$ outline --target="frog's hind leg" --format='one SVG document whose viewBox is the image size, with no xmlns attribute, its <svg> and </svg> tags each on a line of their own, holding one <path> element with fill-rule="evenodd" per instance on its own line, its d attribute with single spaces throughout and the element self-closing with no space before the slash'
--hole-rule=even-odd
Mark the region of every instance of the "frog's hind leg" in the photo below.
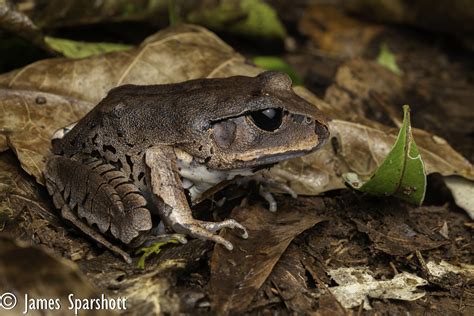
<svg viewBox="0 0 474 316">
<path fill-rule="evenodd" d="M 122 171 L 118 170 L 113 166 L 96 158 L 76 156 L 70 157 L 54 156 L 48 160 L 44 174 L 47 188 L 56 207 L 61 210 L 63 217 L 71 222 L 83 232 L 112 251 L 119 254 L 129 262 L 130 258 L 124 251 L 108 242 L 102 234 L 108 231 L 115 237 L 127 245 L 143 232 L 151 229 L 152 225 L 150 213 L 146 207 L 146 201 L 137 188 Z M 99 231 L 90 226 L 96 225 Z"/>
<path fill-rule="evenodd" d="M 127 263 L 131 263 L 132 261 L 131 257 L 125 251 L 109 242 L 107 239 L 91 227 L 89 226 L 77 217 L 67 204 L 65 203 L 61 209 L 61 214 L 63 218 L 69 221 L 84 233 L 97 242 L 101 244 L 107 248 L 111 251 L 121 256 Z"/>
</svg>

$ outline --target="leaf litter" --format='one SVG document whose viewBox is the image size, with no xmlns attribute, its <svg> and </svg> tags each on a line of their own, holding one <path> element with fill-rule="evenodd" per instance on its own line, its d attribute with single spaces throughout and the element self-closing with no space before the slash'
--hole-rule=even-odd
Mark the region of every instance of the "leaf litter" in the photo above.
<svg viewBox="0 0 474 316">
<path fill-rule="evenodd" d="M 272 262 L 273 271 L 265 271 L 258 281 L 249 278 L 247 282 L 261 286 L 256 288 L 250 287 L 243 301 L 256 311 L 276 307 L 282 303 L 292 310 L 308 305 L 308 301 L 292 298 L 284 289 L 277 275 L 290 278 L 288 282 L 307 297 L 320 297 L 321 306 L 339 306 L 312 284 L 319 279 L 329 282 L 324 274 L 333 266 L 363 262 L 377 263 L 386 279 L 393 273 L 386 263 L 387 258 L 394 260 L 394 267 L 407 266 L 416 271 L 419 265 L 411 259 L 400 260 L 401 253 L 412 259 L 412 253 L 420 250 L 430 252 L 448 260 L 454 259 L 445 241 L 437 240 L 431 229 L 412 216 L 422 208 L 410 209 L 406 205 L 394 203 L 390 206 L 377 199 L 363 198 L 353 191 L 337 198 L 324 198 L 326 209 L 322 210 L 314 198 L 299 198 L 295 200 L 282 197 L 278 200 L 280 206 L 286 203 L 289 210 L 310 214 L 311 219 L 330 219 L 313 226 L 300 217 L 282 225 L 309 225 L 301 236 L 301 227 L 291 233 L 291 238 L 278 248 L 277 256 L 283 260 L 281 265 Z M 194 76 L 222 76 L 242 73 L 255 76 L 260 70 L 245 64 L 244 59 L 210 33 L 200 28 L 186 26 L 185 30 L 195 36 L 181 36 L 180 32 L 167 30 L 149 38 L 137 50 L 137 59 L 120 52 L 87 58 L 79 63 L 65 59 L 39 62 L 14 72 L 0 76 L 2 85 L 12 89 L 47 92 L 84 103 L 85 107 L 93 105 L 113 84 L 131 82 L 145 83 L 149 79 L 173 82 L 175 75 L 178 81 L 190 79 Z M 214 299 L 223 304 L 235 304 L 238 297 L 229 296 L 227 291 L 217 292 L 210 286 L 216 283 L 206 273 L 211 245 L 194 239 L 189 244 L 163 250 L 158 256 L 149 259 L 144 271 L 135 271 L 107 252 L 101 253 L 95 249 L 79 257 L 80 269 L 102 289 L 109 288 L 119 288 L 118 293 L 123 293 L 133 283 L 132 304 L 145 314 L 156 311 L 156 303 L 163 298 L 158 307 L 161 311 L 176 313 L 181 307 L 188 311 L 208 312 L 215 308 L 214 301 L 206 301 L 204 293 L 214 293 Z M 388 152 L 396 137 L 397 130 L 360 117 L 353 122 L 348 120 L 347 113 L 334 111 L 339 119 L 332 120 L 333 132 L 338 133 L 337 127 L 346 128 L 321 156 L 319 163 L 311 164 L 312 172 L 320 168 L 335 179 L 345 170 L 372 171 Z M 180 45 L 196 48 L 198 44 L 186 41 L 194 37 L 203 39 L 203 49 L 212 55 L 211 50 L 222 53 L 223 59 L 216 58 L 207 63 L 198 60 L 199 65 L 205 65 L 203 74 L 190 69 L 182 72 L 176 70 L 187 66 L 184 62 L 173 69 L 175 73 L 158 73 L 151 68 L 150 76 L 140 80 L 149 65 L 158 65 L 160 61 L 152 56 L 164 52 L 173 56 L 173 48 L 167 49 L 166 45 L 176 46 L 175 38 L 179 38 Z M 459 173 L 469 178 L 471 166 L 445 142 L 441 142 L 431 134 L 420 131 L 424 140 L 433 141 L 433 147 L 428 144 L 420 145 L 420 150 L 426 159 L 427 170 Z M 460 228 L 465 218 L 460 214 L 449 212 L 450 216 L 456 220 L 450 228 L 450 241 L 465 252 L 458 252 L 466 259 L 465 250 L 471 239 Z M 116 72 L 103 71 L 99 74 L 101 82 L 92 87 L 87 79 L 96 78 L 85 70 L 93 69 L 89 62 L 98 67 L 104 67 L 104 57 L 125 61 L 123 66 Z M 227 275 L 238 275 L 247 269 L 228 260 L 232 253 L 221 253 L 220 258 Z M 419 236 L 417 243 L 402 243 L 403 252 L 393 246 L 400 236 L 405 236 L 408 242 L 414 231 Z M 296 89 L 306 97 L 315 98 L 313 102 L 326 111 L 330 106 L 301 89 Z M 165 277 L 147 273 L 163 262 L 170 259 L 164 266 Z M 146 284 L 154 284 L 162 289 L 150 293 L 143 287 L 142 278 L 149 278 Z M 9 131 L 5 140 L 14 148 L 9 138 L 16 133 L 21 135 L 21 128 L 14 128 Z M 357 224 L 357 218 L 372 223 L 367 231 Z M 393 227 L 394 234 L 387 234 L 378 240 L 379 232 L 385 232 L 386 227 Z M 153 51 L 155 40 L 167 43 L 157 51 Z M 443 150 L 449 158 L 449 162 L 437 159 Z M 36 148 L 30 148 L 31 152 L 42 159 L 45 153 L 35 152 Z M 379 137 L 382 150 L 373 146 L 379 140 L 371 136 Z M 54 68 L 56 63 L 63 64 L 48 74 L 48 67 Z M 360 152 L 360 156 L 349 155 L 351 149 Z M 304 262 L 305 277 L 300 277 L 303 271 L 300 262 Z M 302 168 L 295 164 L 296 177 Z M 248 209 L 261 208 L 252 202 Z M 81 240 L 81 237 L 67 236 L 70 240 Z M 269 235 L 265 235 L 257 241 L 264 242 Z M 182 259 L 188 253 L 195 253 L 188 259 Z M 379 249 L 371 247 L 376 242 L 380 245 Z M 428 168 L 431 158 L 433 162 L 433 169 Z M 71 67 L 66 71 L 61 72 L 61 67 Z M 355 143 L 343 141 L 351 137 Z M 334 188 L 344 187 L 340 181 Z M 312 272 L 313 281 L 308 275 L 309 268 Z M 271 301 L 260 300 L 266 295 Z M 358 141 L 357 135 L 367 135 Z M 53 248 L 56 238 L 50 238 Z M 66 78 L 72 74 L 78 79 Z M 258 265 L 258 255 L 253 263 Z M 386 223 L 378 225 L 384 218 Z M 314 185 L 313 190 L 322 188 Z M 215 248 L 212 258 L 219 249 Z M 27 171 L 30 166 L 23 164 Z M 320 182 L 329 187 L 328 182 Z M 262 256 L 269 254 L 256 252 Z M 24 139 L 30 134 L 24 133 Z M 434 220 L 439 216 L 430 216 Z M 369 234 L 375 228 L 375 234 Z M 291 244 L 298 245 L 297 250 Z M 260 226 L 255 228 L 257 234 Z M 43 239 L 37 243 L 47 242 Z"/>
<path fill-rule="evenodd" d="M 365 310 L 371 310 L 372 308 L 368 298 L 389 299 L 393 299 L 411 301 L 419 299 L 425 296 L 425 292 L 420 292 L 417 288 L 429 284 L 426 280 L 415 275 L 405 272 L 397 274 L 390 280 L 376 280 L 373 276 L 372 272 L 366 267 L 352 267 L 348 268 L 339 268 L 331 270 L 327 273 L 340 285 L 328 289 L 345 308 L 351 308 L 356 307 L 362 304 Z"/>
</svg>

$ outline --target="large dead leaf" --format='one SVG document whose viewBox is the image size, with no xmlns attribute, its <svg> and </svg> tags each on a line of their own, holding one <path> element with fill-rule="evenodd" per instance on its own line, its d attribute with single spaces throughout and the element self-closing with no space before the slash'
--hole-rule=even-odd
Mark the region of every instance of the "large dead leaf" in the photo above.
<svg viewBox="0 0 474 316">
<path fill-rule="evenodd" d="M 426 234 L 415 231 L 409 224 L 401 222 L 397 225 L 387 217 L 383 221 L 382 223 L 375 221 L 371 221 L 366 224 L 359 220 L 355 220 L 359 231 L 367 234 L 374 244 L 375 248 L 391 255 L 401 256 L 418 251 L 433 249 L 449 244 L 451 241 L 441 240 L 436 240 Z"/>
<path fill-rule="evenodd" d="M 205 299 L 202 290 L 187 286 L 185 296 L 178 292 L 183 289 L 176 286 L 179 278 L 194 270 L 199 261 L 212 249 L 212 243 L 201 240 L 195 239 L 182 246 L 174 247 L 169 247 L 163 250 L 159 255 L 149 259 L 144 270 L 136 267 L 136 257 L 134 264 L 129 264 L 107 252 L 91 260 L 83 261 L 81 268 L 90 280 L 100 289 L 113 289 L 116 296 L 127 297 L 127 309 L 131 315 L 159 315 L 168 314 L 175 315 L 181 313 L 200 313 L 199 303 Z"/>
<path fill-rule="evenodd" d="M 294 238 L 305 230 L 324 220 L 318 216 L 314 210 L 295 209 L 292 204 L 281 205 L 277 213 L 270 212 L 264 207 L 256 206 L 234 209 L 232 216 L 248 229 L 249 237 L 246 241 L 228 230 L 220 234 L 233 243 L 235 249 L 231 252 L 218 245 L 215 247 L 211 261 L 211 277 L 210 284 L 213 303 L 218 313 L 231 312 L 237 313 L 245 311 L 260 287 L 270 274 L 280 257 Z M 325 208 L 322 199 L 319 203 L 319 208 Z"/>
<path fill-rule="evenodd" d="M 70 258 L 73 260 L 78 260 L 90 254 L 91 248 L 90 244 L 67 229 L 54 208 L 44 188 L 37 183 L 33 178 L 29 176 L 21 169 L 15 156 L 9 151 L 0 154 L 0 232 L 4 233 L 13 238 L 29 241 L 44 245 L 64 257 Z"/>
<path fill-rule="evenodd" d="M 306 271 L 301 261 L 301 258 L 304 254 L 293 244 L 290 245 L 278 262 L 269 277 L 269 279 L 288 309 L 298 314 L 303 314 L 317 310 L 315 296 L 307 286 Z"/>
<path fill-rule="evenodd" d="M 8 89 L 0 88 L 0 110 L 2 114 L 0 118 L 0 125 L 5 133 L 9 144 L 15 152 L 21 163 L 23 168 L 41 182 L 41 176 L 47 154 L 49 150 L 51 136 L 58 127 L 58 124 L 68 124 L 84 116 L 91 107 L 91 103 L 85 102 L 55 94 L 48 93 L 37 91 L 14 89 Z"/>
<path fill-rule="evenodd" d="M 329 289 L 341 304 L 347 309 L 363 305 L 364 309 L 368 310 L 372 309 L 369 302 L 368 297 L 383 299 L 393 299 L 411 301 L 419 299 L 425 296 L 425 292 L 420 291 L 416 288 L 429 284 L 426 280 L 415 275 L 405 272 L 396 275 L 390 280 L 383 280 L 379 281 L 374 278 L 372 272 L 366 267 L 352 268 L 343 268 L 333 269 L 328 272 L 331 276 L 339 285 L 329 288 Z"/>
<path fill-rule="evenodd" d="M 16 295 L 17 303 L 15 308 L 10 310 L 2 310 L 2 315 L 21 315 L 25 308 L 25 294 L 28 294 L 30 298 L 39 299 L 51 298 L 58 299 L 62 308 L 61 312 L 66 312 L 69 305 L 68 295 L 73 293 L 75 298 L 91 298 L 99 296 L 97 292 L 78 269 L 76 265 L 70 262 L 52 255 L 48 252 L 40 248 L 30 246 L 22 242 L 14 241 L 1 236 L 0 242 L 0 286 L 2 289 L 2 293 L 7 292 Z M 95 310 L 90 315 L 115 315 L 115 312 L 110 310 Z M 30 309 L 31 314 L 36 315 L 36 310 Z M 34 263 L 34 273 L 27 273 L 32 271 L 32 263 Z"/>
</svg>

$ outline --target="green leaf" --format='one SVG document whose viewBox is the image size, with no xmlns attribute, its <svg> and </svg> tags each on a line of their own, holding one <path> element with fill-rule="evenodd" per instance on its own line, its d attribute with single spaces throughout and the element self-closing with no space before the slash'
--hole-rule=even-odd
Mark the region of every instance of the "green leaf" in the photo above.
<svg viewBox="0 0 474 316">
<path fill-rule="evenodd" d="M 403 106 L 404 113 L 404 117 L 402 126 L 394 146 L 388 155 L 368 182 L 363 183 L 357 175 L 352 173 L 344 175 L 345 180 L 353 187 L 361 191 L 376 195 L 393 196 L 406 201 L 417 205 L 421 205 L 425 196 L 426 186 L 426 176 L 422 159 L 414 140 L 411 132 L 410 117 L 410 109 L 408 105 Z"/>
<path fill-rule="evenodd" d="M 267 70 L 275 70 L 280 71 L 286 73 L 290 76 L 292 80 L 294 85 L 302 85 L 303 81 L 302 80 L 294 69 L 287 63 L 281 58 L 274 56 L 258 56 L 253 58 L 254 64 L 258 66 Z"/>
<path fill-rule="evenodd" d="M 286 31 L 277 14 L 273 8 L 262 0 L 227 0 L 221 2 L 216 6 L 190 13 L 187 18 L 189 22 L 202 25 L 216 31 L 221 31 L 236 34 L 247 37 L 270 39 L 284 39 L 286 35 Z"/>
<path fill-rule="evenodd" d="M 386 43 L 382 43 L 379 54 L 377 58 L 377 63 L 385 67 L 393 72 L 398 75 L 402 75 L 402 72 L 398 66 L 395 57 L 388 47 Z"/>
<path fill-rule="evenodd" d="M 54 50 L 61 53 L 66 57 L 71 58 L 83 58 L 91 56 L 109 52 L 126 50 L 131 48 L 134 46 L 129 45 L 113 43 L 99 42 L 94 43 L 88 42 L 83 42 L 66 39 L 50 37 L 46 36 L 44 41 Z"/>
<path fill-rule="evenodd" d="M 143 247 L 137 250 L 135 254 L 143 253 L 138 262 L 137 265 L 138 268 L 144 269 L 145 265 L 145 260 L 150 256 L 153 254 L 159 254 L 162 246 L 173 243 L 179 243 L 179 241 L 177 240 L 172 240 L 174 239 L 164 242 L 157 242 L 153 244 L 149 247 Z"/>
</svg>

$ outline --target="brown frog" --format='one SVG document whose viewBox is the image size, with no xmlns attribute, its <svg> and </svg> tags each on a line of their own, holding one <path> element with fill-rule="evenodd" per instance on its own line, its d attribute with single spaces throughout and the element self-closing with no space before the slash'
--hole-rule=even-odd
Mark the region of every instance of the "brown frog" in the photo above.
<svg viewBox="0 0 474 316">
<path fill-rule="evenodd" d="M 193 80 L 176 84 L 142 86 L 126 85 L 112 89 L 102 101 L 70 130 L 63 130 L 61 136 L 53 139 L 53 156 L 49 158 L 44 174 L 47 188 L 63 217 L 104 246 L 130 260 L 128 254 L 108 241 L 104 235 L 109 234 L 129 246 L 138 246 L 147 240 L 164 240 L 181 237 L 176 234 L 167 235 L 153 227 L 151 214 L 157 214 L 167 227 L 177 233 L 215 241 L 232 250 L 232 244 L 216 233 L 224 227 L 241 229 L 244 239 L 247 235 L 245 228 L 233 219 L 216 222 L 201 221 L 193 218 L 186 194 L 195 202 L 204 191 L 221 182 L 232 179 L 238 175 L 252 175 L 258 170 L 283 160 L 304 155 L 319 149 L 326 141 L 329 135 L 326 119 L 318 109 L 295 94 L 291 86 L 291 79 L 285 74 L 269 71 L 254 77 L 237 76 L 226 78 Z"/>
</svg>

